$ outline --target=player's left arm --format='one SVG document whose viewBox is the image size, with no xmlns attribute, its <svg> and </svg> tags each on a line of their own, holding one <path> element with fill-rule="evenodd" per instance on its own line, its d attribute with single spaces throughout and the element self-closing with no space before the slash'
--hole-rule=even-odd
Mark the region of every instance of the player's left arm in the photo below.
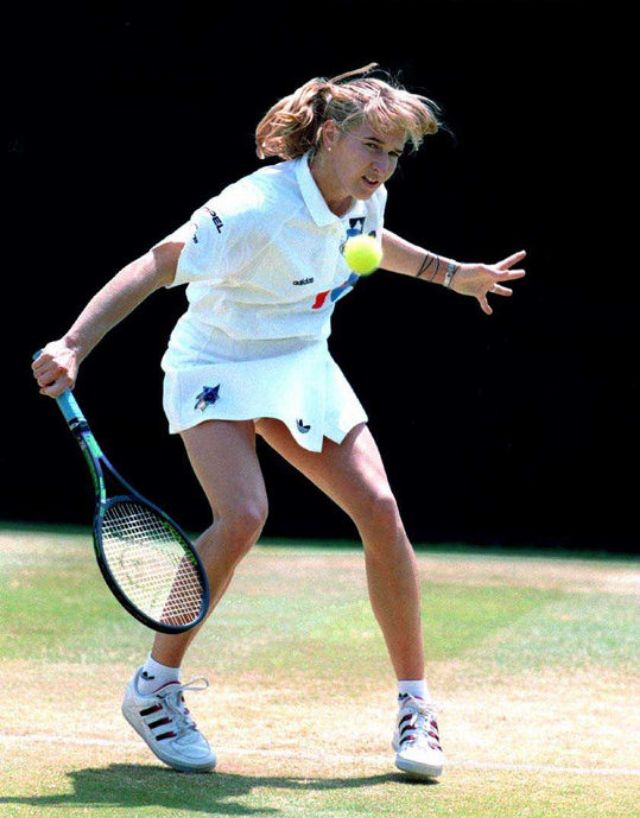
<svg viewBox="0 0 640 818">
<path fill-rule="evenodd" d="M 494 264 L 472 263 L 462 263 L 446 257 L 438 255 L 411 243 L 385 228 L 382 234 L 382 248 L 383 252 L 382 269 L 414 277 L 445 286 L 460 294 L 474 296 L 478 301 L 484 313 L 490 316 L 493 311 L 488 302 L 487 297 L 488 292 L 503 296 L 511 296 L 513 291 L 504 285 L 514 280 L 525 276 L 525 269 L 510 269 L 525 257 L 526 251 L 522 250 Z"/>
</svg>

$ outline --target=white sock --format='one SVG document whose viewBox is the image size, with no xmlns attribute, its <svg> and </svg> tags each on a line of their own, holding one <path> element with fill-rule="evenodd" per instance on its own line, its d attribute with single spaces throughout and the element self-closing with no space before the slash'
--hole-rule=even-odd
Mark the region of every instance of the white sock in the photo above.
<svg viewBox="0 0 640 818">
<path fill-rule="evenodd" d="M 168 682 L 179 681 L 180 677 L 180 668 L 167 666 L 156 661 L 150 653 L 144 665 L 143 670 L 139 677 L 138 688 L 141 695 L 149 695 L 157 690 Z"/>
<path fill-rule="evenodd" d="M 431 702 L 431 695 L 425 680 L 421 679 L 422 680 L 398 680 L 398 696 L 405 694 L 409 694 L 415 697 L 418 697 L 427 702 Z"/>
</svg>

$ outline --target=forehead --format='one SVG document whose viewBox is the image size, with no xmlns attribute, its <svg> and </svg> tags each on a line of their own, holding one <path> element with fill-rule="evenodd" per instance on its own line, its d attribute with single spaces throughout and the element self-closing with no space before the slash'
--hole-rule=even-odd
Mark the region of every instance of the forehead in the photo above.
<svg viewBox="0 0 640 818">
<path fill-rule="evenodd" d="M 363 122 L 358 127 L 353 129 L 351 133 L 361 139 L 365 139 L 373 141 L 388 149 L 401 151 L 404 147 L 407 140 L 407 135 L 403 129 L 398 129 L 391 131 L 381 131 L 377 130 L 367 122 Z"/>
</svg>

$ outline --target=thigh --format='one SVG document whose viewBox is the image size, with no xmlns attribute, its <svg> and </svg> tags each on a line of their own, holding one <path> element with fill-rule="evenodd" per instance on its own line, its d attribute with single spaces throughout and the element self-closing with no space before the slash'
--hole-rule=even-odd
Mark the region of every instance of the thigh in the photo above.
<svg viewBox="0 0 640 818">
<path fill-rule="evenodd" d="M 210 420 L 199 424 L 180 433 L 193 469 L 207 497 L 215 518 L 228 517 L 239 508 L 246 509 L 258 516 L 263 516 L 266 512 L 267 498 L 265 485 L 256 450 L 254 421 L 245 421 Z"/>
<path fill-rule="evenodd" d="M 352 428 L 340 445 L 325 437 L 322 452 L 318 453 L 306 450 L 295 441 L 285 424 L 278 420 L 270 418 L 261 418 L 256 423 L 256 430 L 274 450 L 301 472 L 356 521 L 369 513 L 375 504 L 393 497 L 379 450 L 367 424 L 361 423 Z"/>
</svg>

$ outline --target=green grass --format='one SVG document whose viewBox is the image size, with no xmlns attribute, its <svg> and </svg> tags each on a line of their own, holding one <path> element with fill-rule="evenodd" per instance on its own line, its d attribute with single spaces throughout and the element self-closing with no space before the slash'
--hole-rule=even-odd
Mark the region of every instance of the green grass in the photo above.
<svg viewBox="0 0 640 818">
<path fill-rule="evenodd" d="M 474 773 L 467 777 L 465 787 L 439 784 L 425 785 L 405 782 L 399 775 L 360 775 L 320 778 L 259 775 L 216 774 L 214 782 L 197 777 L 178 776 L 156 769 L 124 764 L 113 764 L 107 767 L 76 770 L 68 777 L 67 792 L 32 797 L 27 801 L 0 797 L 4 816 L 47 816 L 63 815 L 67 818 L 96 815 L 112 818 L 190 818 L 194 816 L 249 816 L 287 818 L 397 818 L 401 816 L 460 816 L 464 818 L 552 818 L 622 818 L 633 815 L 632 804 L 633 790 L 629 788 L 622 803 L 611 792 L 611 784 L 568 776 L 559 781 L 554 796 L 549 798 L 528 775 Z M 629 812 L 616 812 L 616 800 L 623 811 L 628 806 Z"/>
<path fill-rule="evenodd" d="M 296 647 L 304 640 L 304 666 L 313 660 L 315 673 L 334 674 L 344 661 L 339 649 L 348 646 L 366 659 L 366 669 L 374 674 L 386 655 L 383 641 L 369 604 L 361 589 L 329 574 L 320 587 L 315 575 L 300 578 L 288 586 L 283 597 L 282 578 L 261 577 L 259 594 L 252 593 L 249 605 L 245 597 L 228 595 L 221 604 L 214 617 L 226 645 L 245 645 L 247 650 L 222 651 L 221 660 L 225 670 L 239 670 L 249 661 L 265 669 L 288 668 L 300 653 Z M 34 660 L 50 662 L 63 653 L 69 661 L 85 660 L 98 663 L 128 660 L 142 633 L 125 615 L 104 584 L 87 543 L 87 534 L 79 534 L 76 546 L 71 538 L 65 536 L 62 550 L 53 537 L 46 564 L 31 562 L 6 576 L 2 586 L 2 613 L 7 625 L 0 635 L 0 653 L 7 658 L 18 658 L 28 651 Z M 452 585 L 427 585 L 424 592 L 424 609 L 428 611 L 429 653 L 431 660 L 451 658 L 480 643 L 496 631 L 560 598 L 558 593 L 524 588 L 463 588 Z M 271 557 L 273 549 L 263 549 L 255 558 Z"/>
<path fill-rule="evenodd" d="M 572 669 L 597 665 L 611 669 L 636 665 L 640 654 L 640 615 L 635 600 L 635 605 L 628 599 L 609 594 L 599 594 L 596 605 L 591 594 L 559 594 L 556 599 L 547 603 L 542 612 L 532 611 L 513 624 L 501 631 L 499 638 L 488 644 L 492 661 L 497 665 L 512 670 L 540 670 L 550 665 Z"/>
<path fill-rule="evenodd" d="M 616 818 L 632 814 L 640 797 L 640 775 L 623 775 L 622 767 L 640 768 L 640 748 L 632 702 L 640 690 L 640 622 L 637 594 L 601 590 L 610 576 L 632 581 L 637 565 L 628 559 L 573 560 L 563 557 L 491 555 L 509 583 L 496 579 L 487 568 L 487 555 L 441 549 L 418 557 L 429 579 L 423 583 L 424 626 L 430 679 L 445 707 L 441 723 L 451 764 L 439 784 L 415 784 L 395 771 L 388 749 L 390 713 L 383 710 L 393 683 L 383 641 L 367 600 L 362 554 L 355 544 L 257 547 L 241 566 L 231 589 L 189 653 L 189 667 L 212 670 L 213 686 L 207 705 L 193 702 L 208 732 L 213 731 L 222 760 L 219 771 L 211 776 L 180 776 L 158 764 L 121 721 L 118 712 L 122 683 L 149 649 L 151 634 L 120 609 L 103 582 L 93 556 L 88 530 L 31 529 L 26 526 L 0 531 L 0 649 L 9 701 L 0 731 L 0 813 L 3 817 L 186 818 L 192 816 L 259 816 L 279 818 L 551 818 Z M 27 734 L 78 737 L 88 744 L 3 739 Z M 578 768 L 616 767 L 610 775 L 580 775 Z M 572 567 L 594 579 L 571 584 Z M 483 770 L 473 768 L 474 761 L 497 763 Z M 296 747 L 314 751 L 298 759 Z M 365 709 L 371 696 L 380 706 Z"/>
</svg>

